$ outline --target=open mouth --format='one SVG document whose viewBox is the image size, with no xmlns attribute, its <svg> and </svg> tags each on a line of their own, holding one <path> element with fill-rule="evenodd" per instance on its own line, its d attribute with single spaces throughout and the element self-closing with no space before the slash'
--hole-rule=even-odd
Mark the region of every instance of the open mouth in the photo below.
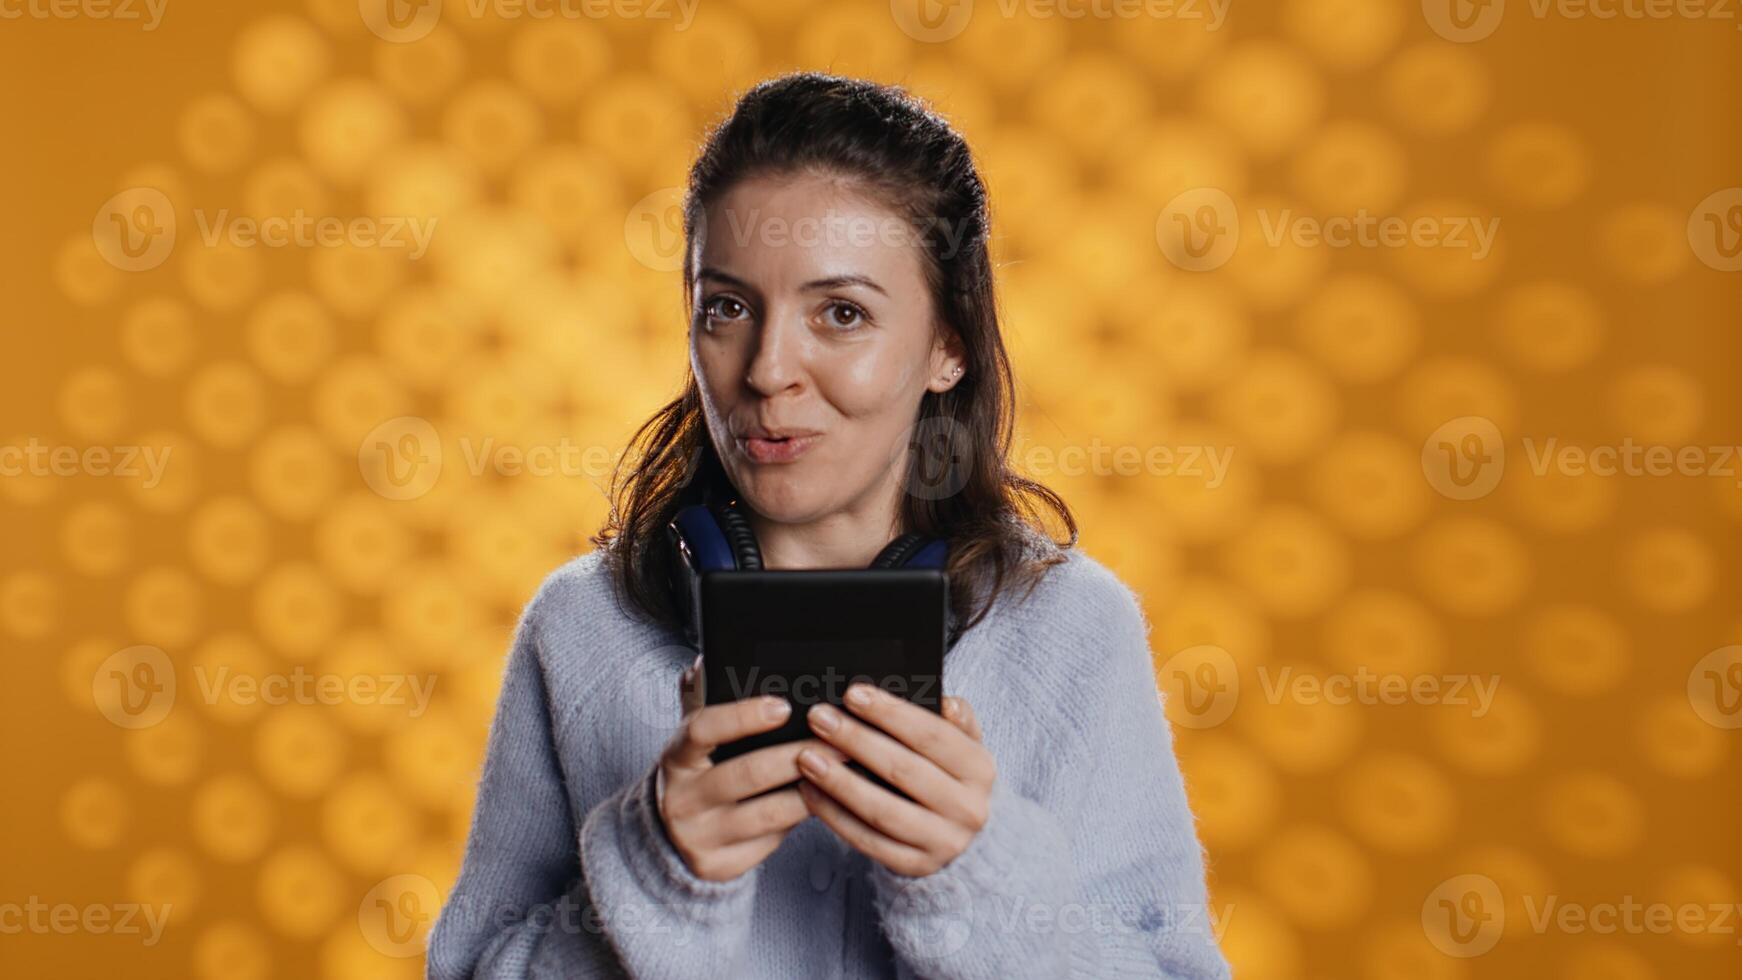
<svg viewBox="0 0 1742 980">
<path fill-rule="evenodd" d="M 765 437 L 744 437 L 739 440 L 745 454 L 753 461 L 759 463 L 776 463 L 789 462 L 798 458 L 808 451 L 820 436 L 814 435 L 799 436 Z"/>
</svg>

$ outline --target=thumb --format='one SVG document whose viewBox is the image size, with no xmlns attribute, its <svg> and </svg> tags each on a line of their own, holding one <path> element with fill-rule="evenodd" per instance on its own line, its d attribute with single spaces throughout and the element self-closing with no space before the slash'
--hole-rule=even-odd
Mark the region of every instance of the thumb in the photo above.
<svg viewBox="0 0 1742 980">
<path fill-rule="evenodd" d="M 705 688 L 701 655 L 697 654 L 696 658 L 680 677 L 680 696 L 683 714 L 687 717 L 705 705 Z"/>
</svg>

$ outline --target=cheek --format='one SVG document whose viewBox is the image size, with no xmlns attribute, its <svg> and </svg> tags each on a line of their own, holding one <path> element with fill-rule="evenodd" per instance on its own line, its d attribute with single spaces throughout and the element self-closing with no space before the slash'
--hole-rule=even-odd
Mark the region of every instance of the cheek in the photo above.
<svg viewBox="0 0 1742 980">
<path fill-rule="evenodd" d="M 738 377 L 734 352 L 720 345 L 702 342 L 692 344 L 691 368 L 697 380 L 704 412 L 711 425 L 734 404 L 738 387 L 733 380 Z"/>
<path fill-rule="evenodd" d="M 851 417 L 906 417 L 909 411 L 908 403 L 918 376 L 923 366 L 904 353 L 876 352 L 844 362 L 829 373 L 825 383 L 829 399 L 842 414 Z"/>
</svg>

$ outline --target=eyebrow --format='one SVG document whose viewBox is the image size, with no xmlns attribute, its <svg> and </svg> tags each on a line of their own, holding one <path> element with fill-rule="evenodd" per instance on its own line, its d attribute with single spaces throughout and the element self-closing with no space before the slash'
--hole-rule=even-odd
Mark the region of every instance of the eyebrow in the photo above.
<svg viewBox="0 0 1742 980">
<path fill-rule="evenodd" d="M 865 276 L 854 274 L 812 280 L 801 285 L 802 290 L 812 290 L 836 288 L 854 285 L 864 286 L 885 296 L 889 294 L 875 281 Z M 718 280 L 746 291 L 755 291 L 751 285 L 716 268 L 704 266 L 700 271 L 698 277 Z"/>
</svg>

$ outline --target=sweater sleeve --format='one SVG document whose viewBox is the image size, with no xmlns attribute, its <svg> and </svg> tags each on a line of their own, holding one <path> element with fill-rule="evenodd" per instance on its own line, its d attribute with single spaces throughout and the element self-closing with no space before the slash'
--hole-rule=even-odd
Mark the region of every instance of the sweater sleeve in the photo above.
<svg viewBox="0 0 1742 980">
<path fill-rule="evenodd" d="M 747 947 L 755 869 L 724 883 L 697 878 L 664 832 L 654 795 L 657 765 L 593 805 L 576 826 L 556 747 L 550 709 L 532 631 L 524 621 L 510 658 L 489 738 L 472 824 L 459 878 L 431 933 L 426 957 L 429 980 L 632 977 L 659 980 L 734 973 Z"/>
<path fill-rule="evenodd" d="M 870 873 L 882 922 L 902 967 L 901 975 L 946 980 L 1006 978 L 1173 978 L 1177 980 L 1222 980 L 1230 975 L 1209 916 L 1204 862 L 1149 657 L 1146 622 L 1134 597 L 1121 584 L 1105 609 L 1112 647 L 1057 691 L 1060 732 L 1041 767 L 1051 774 L 1025 796 L 1000 776 L 991 793 L 987 822 L 962 854 L 934 874 L 910 878 L 873 863 Z"/>
</svg>

